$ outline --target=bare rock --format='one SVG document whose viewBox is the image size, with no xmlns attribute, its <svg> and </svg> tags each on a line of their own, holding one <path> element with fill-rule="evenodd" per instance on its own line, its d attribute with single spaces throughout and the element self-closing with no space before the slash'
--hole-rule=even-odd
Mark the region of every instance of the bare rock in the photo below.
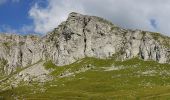
<svg viewBox="0 0 170 100">
<path fill-rule="evenodd" d="M 170 63 L 170 37 L 164 36 L 157 33 L 149 32 L 138 30 L 129 30 L 121 28 L 102 18 L 94 16 L 90 16 L 79 14 L 74 12 L 69 14 L 69 16 L 67 20 L 63 22 L 56 28 L 53 31 L 42 37 L 33 35 L 23 36 L 16 35 L 12 34 L 0 34 L 0 60 L 3 59 L 7 61 L 6 65 L 4 66 L 5 74 L 9 74 L 16 71 L 19 67 L 23 68 L 35 63 L 41 60 L 52 60 L 56 65 L 61 66 L 65 65 L 70 64 L 80 59 L 87 57 L 92 57 L 104 59 L 109 58 L 117 54 L 116 58 L 120 60 L 124 60 L 129 59 L 134 57 L 138 57 L 145 60 L 152 60 L 157 61 L 160 63 Z M 35 73 L 30 73 L 33 74 Z"/>
</svg>

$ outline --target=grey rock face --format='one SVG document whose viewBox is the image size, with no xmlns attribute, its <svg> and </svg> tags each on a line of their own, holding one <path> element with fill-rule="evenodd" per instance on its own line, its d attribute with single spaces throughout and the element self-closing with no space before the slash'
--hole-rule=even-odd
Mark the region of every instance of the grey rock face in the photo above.
<svg viewBox="0 0 170 100">
<path fill-rule="evenodd" d="M 20 80 L 21 82 L 21 80 L 29 82 L 34 81 L 44 82 L 47 81 L 52 80 L 52 77 L 49 75 L 50 71 L 46 70 L 43 66 L 44 62 L 40 62 L 36 64 L 34 64 L 34 65 L 30 67 L 25 69 L 26 70 L 23 70 L 17 75 L 15 77 L 16 80 Z"/>
<path fill-rule="evenodd" d="M 0 34 L 0 59 L 5 59 L 7 62 L 7 64 L 4 69 L 6 74 L 10 74 L 11 72 L 15 71 L 19 68 L 25 67 L 38 61 L 42 58 L 41 56 L 41 52 L 40 41 L 39 43 L 40 38 L 35 36 L 28 36 L 10 35 Z"/>
<path fill-rule="evenodd" d="M 18 66 L 24 67 L 28 65 L 33 64 L 40 60 L 52 60 L 56 65 L 60 66 L 69 64 L 74 62 L 79 59 L 86 57 L 94 57 L 104 59 L 109 58 L 113 56 L 120 60 L 124 60 L 129 59 L 134 57 L 138 57 L 145 60 L 154 60 L 160 63 L 170 63 L 170 38 L 156 33 L 149 32 L 138 30 L 129 30 L 118 27 L 106 20 L 98 17 L 93 16 L 89 16 L 76 13 L 70 13 L 68 19 L 64 22 L 63 22 L 56 28 L 45 36 L 44 37 L 32 36 L 5 35 L 3 34 L 0 35 L 0 59 L 4 59 L 8 62 L 5 69 L 7 73 L 11 73 L 11 72 L 16 70 Z"/>
<path fill-rule="evenodd" d="M 52 37 L 52 41 L 57 41 L 57 42 L 53 44 L 57 46 L 56 50 L 58 50 L 54 53 L 56 54 L 53 60 L 56 64 L 60 65 L 64 65 L 69 64 L 79 59 L 86 57 L 93 57 L 105 59 L 117 54 L 118 54 L 118 58 L 122 60 L 129 59 L 135 57 L 139 57 L 145 60 L 153 60 L 157 61 L 161 63 L 165 63 L 169 61 L 169 57 L 170 53 L 168 50 L 170 47 L 170 38 L 165 36 L 162 36 L 157 33 L 148 32 L 137 30 L 128 30 L 120 28 L 101 18 L 96 17 L 92 16 L 88 16 L 75 13 L 71 13 L 68 18 L 67 21 L 64 22 L 57 28 L 52 32 L 48 34 L 47 35 L 50 40 Z"/>
</svg>

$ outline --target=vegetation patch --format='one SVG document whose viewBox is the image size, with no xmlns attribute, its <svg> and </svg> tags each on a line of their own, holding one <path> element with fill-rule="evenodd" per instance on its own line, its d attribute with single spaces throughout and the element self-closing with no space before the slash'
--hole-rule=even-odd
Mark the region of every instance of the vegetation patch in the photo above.
<svg viewBox="0 0 170 100">
<path fill-rule="evenodd" d="M 12 45 L 12 43 L 10 42 L 4 42 L 3 45 L 9 50 Z"/>
<path fill-rule="evenodd" d="M 21 42 L 23 41 L 19 42 L 20 47 L 21 46 L 25 44 L 25 42 Z"/>
<path fill-rule="evenodd" d="M 162 35 L 159 33 L 157 33 L 151 32 L 151 34 L 154 40 L 158 41 L 158 42 L 168 48 L 170 48 L 170 37 Z"/>
<path fill-rule="evenodd" d="M 45 61 L 44 65 L 46 69 L 51 69 L 52 67 L 52 69 L 56 68 L 56 66 L 51 60 L 46 62 Z"/>
<path fill-rule="evenodd" d="M 4 59 L 0 59 L 0 79 L 4 77 L 5 75 L 5 70 L 4 69 L 7 65 L 8 61 Z"/>
<path fill-rule="evenodd" d="M 54 80 L 42 84 L 38 83 L 33 83 L 29 85 L 20 85 L 19 87 L 1 92 L 0 95 L 6 99 L 7 99 L 13 95 L 13 97 L 17 97 L 20 99 L 45 99 L 49 100 L 54 99 L 69 99 L 73 100 L 78 99 L 78 100 L 91 99 L 97 100 L 118 99 L 143 99 L 148 100 L 157 98 L 160 99 L 169 99 L 170 95 L 169 93 L 170 91 L 170 69 L 169 64 L 160 64 L 154 61 L 144 61 L 140 59 L 136 58 L 131 59 L 124 61 L 116 61 L 113 59 L 104 59 L 88 58 L 84 58 L 72 64 L 64 66 L 55 66 L 50 60 L 44 64 L 48 69 L 53 69 L 52 75 L 54 76 Z M 87 65 L 94 66 L 96 67 L 84 72 L 77 73 L 72 76 L 60 78 L 57 76 L 66 71 L 74 72 L 78 70 Z M 106 66 L 108 68 L 113 67 L 122 67 L 121 69 L 115 70 L 105 71 Z"/>
<path fill-rule="evenodd" d="M 113 25 L 112 26 L 110 31 L 112 31 L 110 32 L 120 30 L 120 27 Z M 116 34 L 117 36 L 117 33 Z"/>
<path fill-rule="evenodd" d="M 113 23 L 103 18 L 102 18 L 95 16 L 93 17 L 97 18 L 100 22 L 103 22 L 112 26 L 116 26 L 114 25 L 113 24 Z"/>
</svg>

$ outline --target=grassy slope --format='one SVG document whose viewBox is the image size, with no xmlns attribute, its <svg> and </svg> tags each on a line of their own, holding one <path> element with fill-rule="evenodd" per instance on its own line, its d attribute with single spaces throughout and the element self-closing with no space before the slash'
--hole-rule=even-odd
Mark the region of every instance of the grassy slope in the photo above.
<svg viewBox="0 0 170 100">
<path fill-rule="evenodd" d="M 71 100 L 80 99 L 90 99 L 94 100 L 98 99 L 102 100 L 109 99 L 162 99 L 170 99 L 170 65 L 166 64 L 159 64 L 153 61 L 147 61 L 145 62 L 136 58 L 122 62 L 120 61 L 115 61 L 111 59 L 105 60 L 98 59 L 92 58 L 85 58 L 70 65 L 59 67 L 54 66 L 50 61 L 44 64 L 48 69 L 51 68 L 55 70 L 51 73 L 55 79 L 50 82 L 42 84 L 37 83 L 33 83 L 30 85 L 21 85 L 20 87 L 13 89 L 1 92 L 0 97 L 4 97 L 6 99 L 10 99 L 14 97 L 24 98 L 31 99 L 39 99 L 41 98 L 46 100 L 57 99 L 67 99 Z M 75 72 L 81 68 L 90 64 L 95 67 L 85 72 L 75 74 L 68 77 L 60 78 L 58 76 L 67 70 L 71 72 Z M 115 66 L 116 70 L 104 71 L 111 66 Z"/>
</svg>

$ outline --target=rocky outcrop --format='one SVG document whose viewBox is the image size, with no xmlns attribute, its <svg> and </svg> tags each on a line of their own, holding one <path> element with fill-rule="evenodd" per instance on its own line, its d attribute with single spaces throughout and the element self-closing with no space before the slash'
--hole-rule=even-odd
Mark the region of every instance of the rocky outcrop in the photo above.
<svg viewBox="0 0 170 100">
<path fill-rule="evenodd" d="M 31 64 L 35 63 L 41 59 L 43 58 L 41 53 L 42 49 L 41 45 L 40 38 L 36 36 L 23 36 L 15 35 L 11 34 L 11 35 L 4 34 L 0 34 L 0 59 L 4 59 L 7 63 L 5 67 L 4 66 L 5 73 L 9 74 L 14 71 L 15 71 L 20 68 L 25 67 Z"/>
<path fill-rule="evenodd" d="M 49 74 L 50 72 L 50 71 L 45 69 L 43 65 L 45 62 L 42 61 L 42 62 L 37 63 L 28 68 L 25 69 L 20 72 L 19 73 L 19 74 L 15 76 L 15 80 L 21 81 L 21 80 L 30 82 L 34 81 L 45 82 L 53 79 L 52 78 Z"/>
<path fill-rule="evenodd" d="M 165 36 L 160 35 L 157 33 L 148 32 L 144 31 L 136 30 L 129 30 L 120 28 L 105 20 L 101 18 L 93 16 L 88 16 L 75 13 L 71 13 L 68 18 L 67 21 L 64 22 L 57 28 L 52 32 L 48 34 L 47 35 L 47 39 L 53 41 L 57 51 L 54 54 L 52 58 L 54 58 L 53 60 L 56 64 L 61 65 L 69 64 L 79 59 L 86 57 L 91 57 L 102 58 L 102 59 L 111 57 L 115 55 L 117 55 L 118 58 L 122 60 L 129 59 L 135 57 L 139 57 L 145 60 L 153 60 L 157 61 L 161 63 L 165 63 L 169 61 L 169 57 L 170 53 L 168 50 L 170 47 L 170 38 Z"/>
<path fill-rule="evenodd" d="M 72 12 L 74 13 L 70 13 L 68 19 L 64 22 L 63 22 L 56 28 L 54 30 L 43 37 L 33 36 L 27 35 L 29 36 L 8 35 L 0 34 L 0 59 L 6 60 L 8 62 L 4 68 L 5 72 L 9 74 L 13 71 L 16 71 L 18 66 L 20 67 L 24 67 L 29 65 L 35 63 L 40 60 L 52 60 L 56 65 L 61 66 L 69 64 L 74 62 L 85 57 L 94 57 L 104 59 L 114 57 L 119 60 L 124 60 L 129 59 L 134 57 L 138 57 L 145 60 L 154 60 L 160 63 L 170 63 L 170 38 L 166 36 L 161 35 L 157 33 L 149 32 L 138 30 L 129 30 L 121 28 L 115 25 L 104 19 L 94 16 L 89 16 L 76 13 Z"/>
</svg>

